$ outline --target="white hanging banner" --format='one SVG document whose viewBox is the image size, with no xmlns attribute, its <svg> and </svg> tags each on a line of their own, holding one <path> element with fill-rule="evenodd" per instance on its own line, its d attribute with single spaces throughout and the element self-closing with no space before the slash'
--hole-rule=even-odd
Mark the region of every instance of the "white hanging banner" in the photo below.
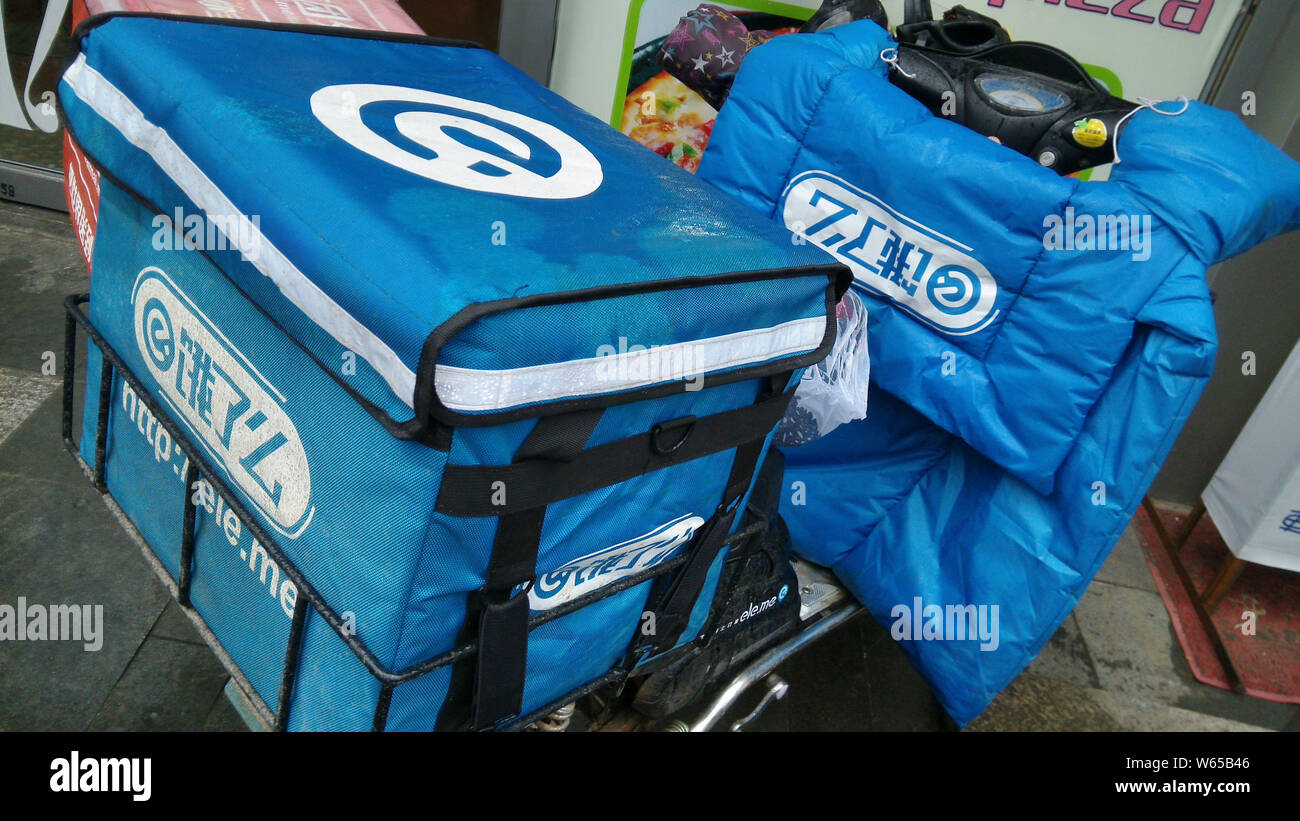
<svg viewBox="0 0 1300 821">
<path fill-rule="evenodd" d="M 1298 342 L 1217 470 L 1203 494 L 1205 505 L 1228 546 L 1237 557 L 1252 562 L 1300 572 L 1300 389 L 1300 344 Z"/>
</svg>

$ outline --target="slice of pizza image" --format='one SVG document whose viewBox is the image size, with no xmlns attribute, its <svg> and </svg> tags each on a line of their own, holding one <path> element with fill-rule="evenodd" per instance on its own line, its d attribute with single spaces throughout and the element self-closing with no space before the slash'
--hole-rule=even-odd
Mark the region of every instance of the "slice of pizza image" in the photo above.
<svg viewBox="0 0 1300 821">
<path fill-rule="evenodd" d="M 621 129 L 624 134 L 691 173 L 696 171 L 702 154 L 708 142 L 717 113 L 702 97 L 665 72 L 660 72 L 632 91 L 626 98 Z"/>
<path fill-rule="evenodd" d="M 639 46 L 634 53 L 627 92 L 624 103 L 620 129 L 624 134 L 689 172 L 695 173 L 710 138 L 717 110 L 701 96 L 659 66 L 655 58 L 665 38 L 661 37 Z M 752 30 L 761 27 L 766 38 L 798 31 L 799 21 L 767 14 L 749 14 L 741 12 L 740 16 Z"/>
</svg>

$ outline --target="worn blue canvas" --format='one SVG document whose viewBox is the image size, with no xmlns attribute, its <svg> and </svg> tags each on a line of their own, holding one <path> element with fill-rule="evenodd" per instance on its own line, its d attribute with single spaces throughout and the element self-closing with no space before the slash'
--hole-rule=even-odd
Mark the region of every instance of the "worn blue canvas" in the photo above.
<svg viewBox="0 0 1300 821">
<path fill-rule="evenodd" d="M 70 129 L 105 175 L 88 313 L 107 343 L 343 622 L 388 671 L 402 671 L 457 647 L 477 592 L 501 583 L 488 569 L 510 505 L 545 497 L 533 568 L 500 604 L 537 617 L 696 549 L 713 523 L 737 524 L 719 508 L 738 454 L 766 444 L 780 411 L 742 443 L 711 423 L 760 417 L 834 341 L 833 304 L 848 283 L 843 266 L 548 92 L 486 50 L 425 40 L 119 15 L 84 26 L 59 92 Z M 289 729 L 370 729 L 380 684 L 326 622 L 309 610 L 291 705 L 277 704 L 289 626 L 300 591 L 230 510 L 231 502 L 202 478 L 189 491 L 198 509 L 191 600 L 229 657 L 272 711 L 289 706 Z M 178 579 L 186 457 L 119 371 L 108 394 L 107 487 L 173 579 Z M 647 580 L 537 626 L 528 634 L 520 716 L 539 709 L 620 664 L 644 624 L 654 582 Z M 453 687 L 453 664 L 396 686 L 385 718 L 389 729 L 434 729 Z M 583 438 L 522 456 L 544 419 L 592 418 Z M 704 628 L 725 550 L 713 560 L 677 645 L 693 641 Z M 483 483 L 482 497 L 466 498 L 478 477 L 500 475 L 520 461 L 552 469 L 556 484 Z M 92 462 L 99 392 L 91 390 L 84 418 L 81 451 Z M 585 461 L 602 481 L 574 475 L 568 464 L 616 450 L 623 462 Z M 97 385 L 103 357 L 91 346 L 88 384 Z M 714 444 L 695 453 L 692 436 L 709 436 Z"/>
<path fill-rule="evenodd" d="M 880 27 L 862 21 L 815 35 L 778 38 L 749 55 L 716 126 L 698 175 L 831 253 L 850 267 L 868 308 L 872 389 L 867 418 L 787 454 L 787 483 L 801 483 L 782 505 L 800 553 L 833 569 L 895 636 L 957 722 L 968 723 L 1033 659 L 1073 607 L 1126 526 L 1210 375 L 1217 339 L 1204 275 L 1207 267 L 1300 224 L 1300 167 L 1252 132 L 1235 115 L 1195 103 L 1176 117 L 1141 109 L 1125 126 L 1110 181 L 1091 183 L 1061 176 L 929 110 L 890 84 L 880 54 L 894 43 Z"/>
</svg>

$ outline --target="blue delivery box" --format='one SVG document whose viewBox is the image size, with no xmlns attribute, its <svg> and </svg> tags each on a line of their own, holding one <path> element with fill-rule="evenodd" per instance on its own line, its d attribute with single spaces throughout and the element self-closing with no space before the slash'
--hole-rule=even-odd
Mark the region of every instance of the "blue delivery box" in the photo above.
<svg viewBox="0 0 1300 821">
<path fill-rule="evenodd" d="M 769 440 L 803 368 L 821 359 L 834 341 L 834 310 L 849 274 L 822 252 L 588 116 L 481 47 L 423 38 L 120 14 L 93 18 L 81 27 L 58 93 L 69 128 L 104 175 L 90 296 L 70 308 L 90 335 L 80 454 L 207 628 L 210 642 L 277 726 L 293 730 L 480 729 L 514 725 L 703 636 L 727 545 Z"/>
</svg>

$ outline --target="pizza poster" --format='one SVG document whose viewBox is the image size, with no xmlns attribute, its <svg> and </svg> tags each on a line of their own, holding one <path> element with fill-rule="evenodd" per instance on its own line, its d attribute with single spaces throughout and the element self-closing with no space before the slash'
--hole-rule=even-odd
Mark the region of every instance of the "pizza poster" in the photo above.
<svg viewBox="0 0 1300 821">
<path fill-rule="evenodd" d="M 1042 42 L 1061 48 L 1076 59 L 1113 94 L 1135 101 L 1139 96 L 1158 100 L 1197 99 L 1214 71 L 1219 56 L 1241 14 L 1245 0 L 966 0 L 965 7 L 996 18 L 1015 39 Z M 657 54 L 682 17 L 700 5 L 698 0 L 632 0 L 627 7 L 615 98 L 609 120 L 614 127 L 688 171 L 695 171 L 710 135 L 717 110 L 658 65 Z M 796 0 L 797 4 L 752 0 L 740 3 L 714 3 L 737 16 L 749 30 L 778 36 L 794 32 L 813 12 L 818 0 Z M 892 26 L 904 21 L 904 0 L 882 0 Z M 1108 168 L 1085 170 L 1080 176 L 1103 179 Z M 957 2 L 933 1 L 936 17 Z"/>
<path fill-rule="evenodd" d="M 621 90 L 611 115 L 611 124 L 633 139 L 694 174 L 709 139 L 717 112 L 708 102 L 666 71 L 657 61 L 657 55 L 682 18 L 700 4 L 698 0 L 647 0 L 630 6 L 617 88 Z M 735 53 L 707 54 L 708 60 L 717 63 L 730 59 L 739 62 L 745 51 L 773 37 L 795 32 L 814 10 L 786 3 L 751 0 L 746 3 L 713 3 L 736 16 L 745 29 L 760 35 L 732 49 Z M 705 53 L 695 59 L 705 59 Z"/>
</svg>

